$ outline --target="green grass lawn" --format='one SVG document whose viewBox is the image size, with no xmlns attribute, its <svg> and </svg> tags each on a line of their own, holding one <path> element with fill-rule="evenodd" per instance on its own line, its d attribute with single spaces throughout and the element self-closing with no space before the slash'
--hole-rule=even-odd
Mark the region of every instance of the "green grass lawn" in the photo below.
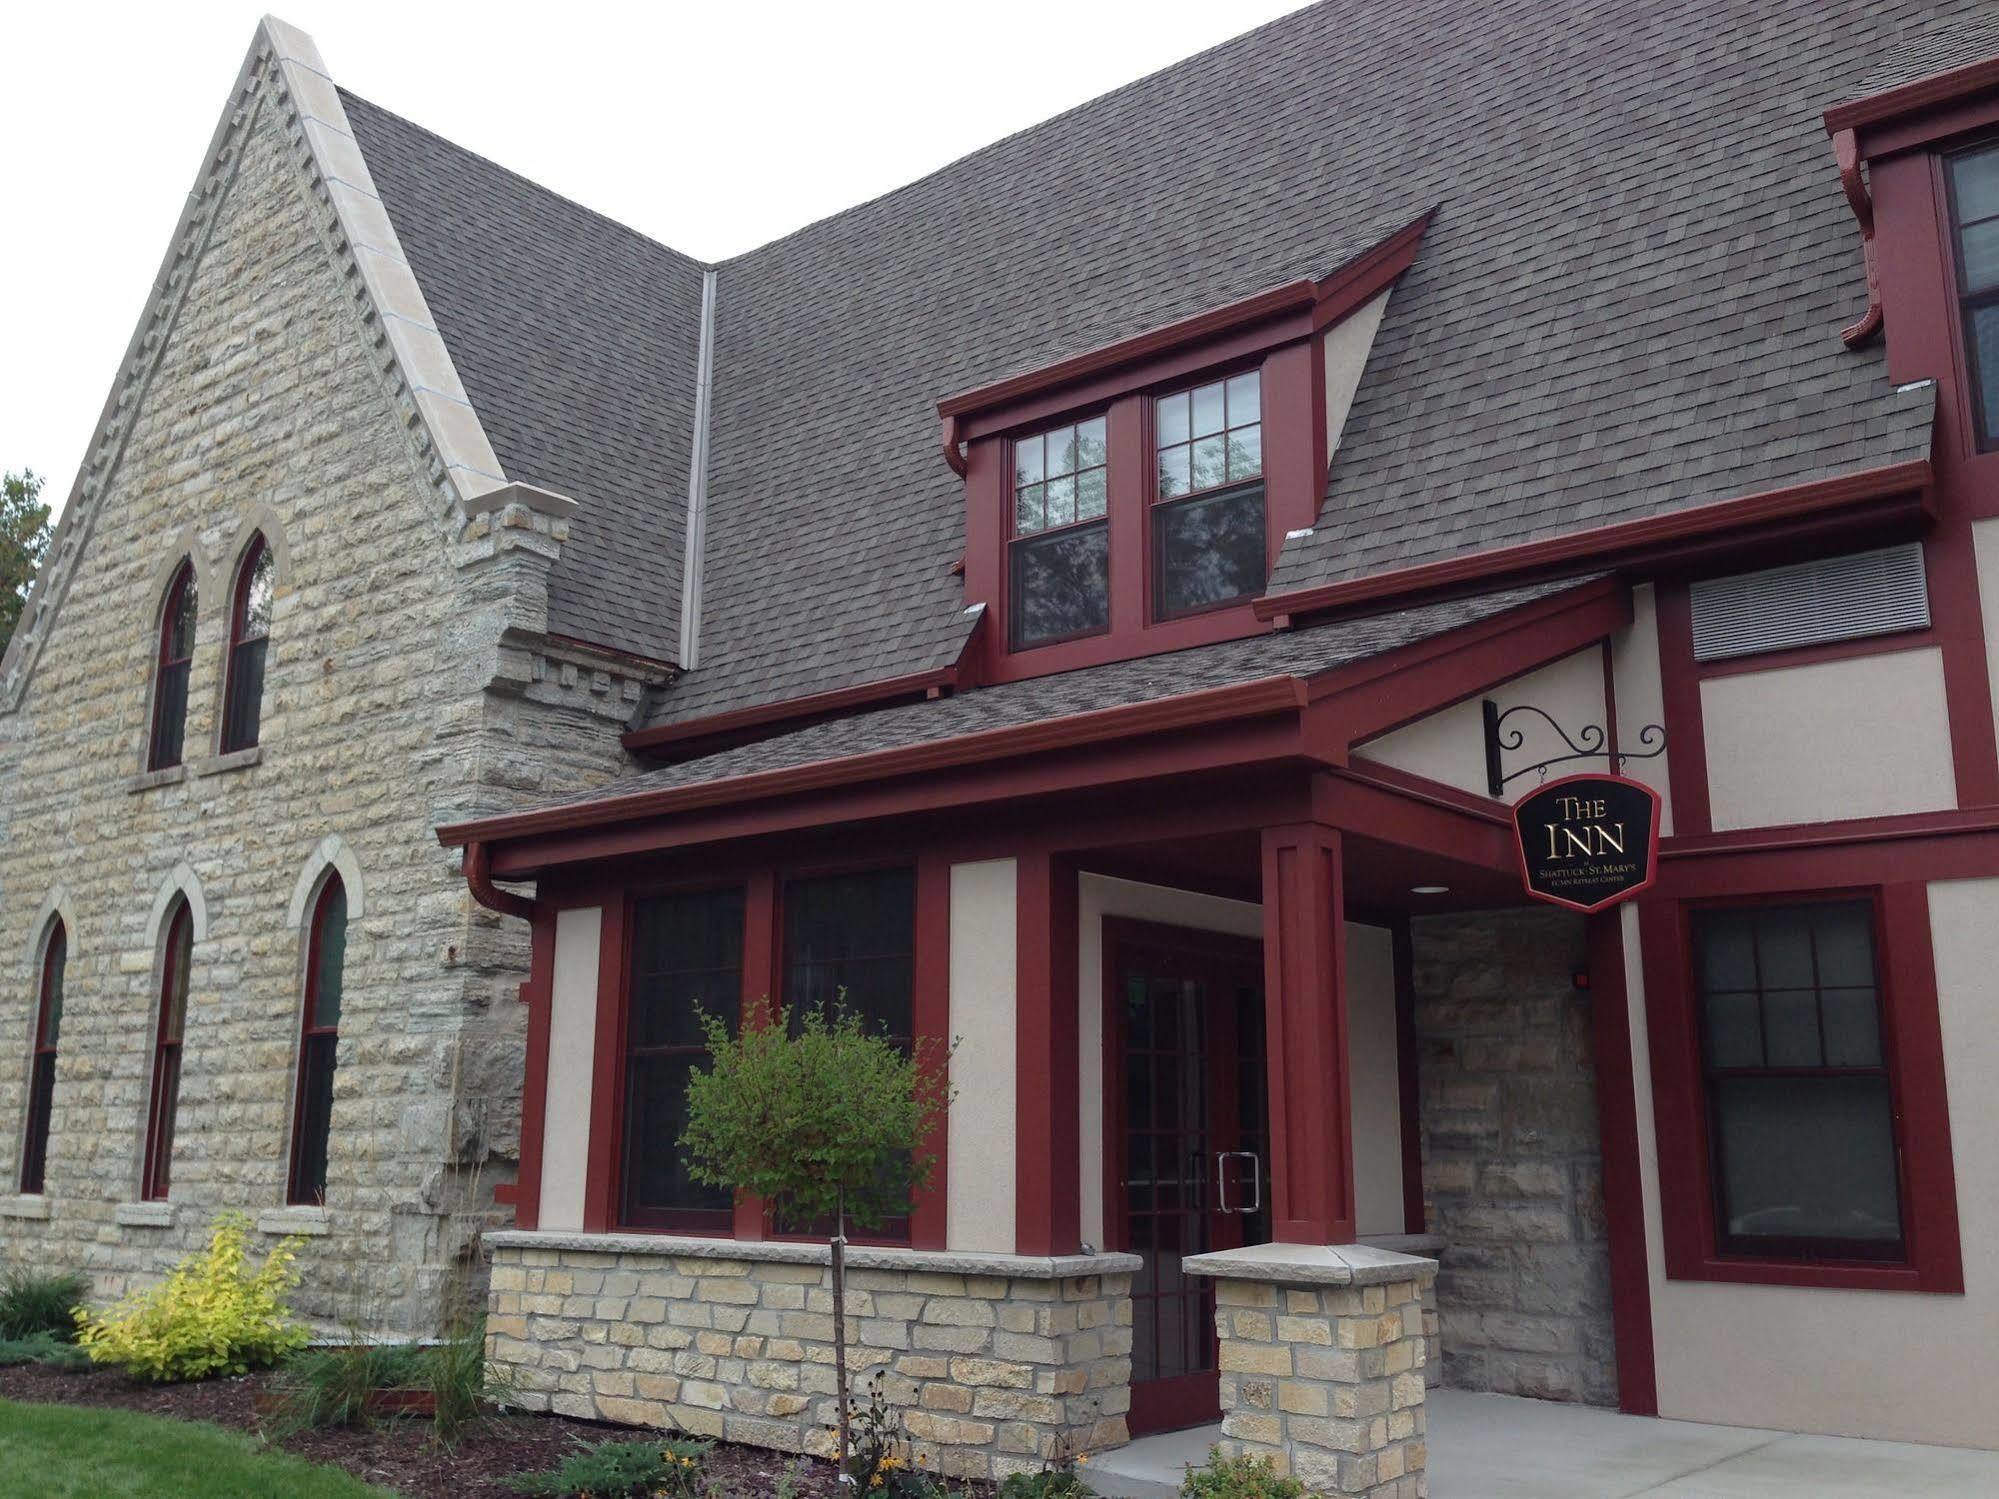
<svg viewBox="0 0 1999 1499">
<path fill-rule="evenodd" d="M 35 1496 L 39 1499 L 304 1499 L 381 1499 L 392 1492 L 359 1482 L 343 1472 L 258 1448 L 249 1437 L 215 1426 L 101 1408 L 24 1404 L 0 1400 L 0 1497 Z"/>
</svg>

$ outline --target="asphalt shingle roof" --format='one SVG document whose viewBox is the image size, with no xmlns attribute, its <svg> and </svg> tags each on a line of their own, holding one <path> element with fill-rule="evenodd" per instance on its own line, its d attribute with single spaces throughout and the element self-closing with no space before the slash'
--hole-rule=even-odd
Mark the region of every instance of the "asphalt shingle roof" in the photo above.
<svg viewBox="0 0 1999 1499">
<path fill-rule="evenodd" d="M 1990 0 L 1349 0 L 1298 12 L 1020 133 L 908 186 L 719 265 L 700 665 L 658 696 L 653 722 L 683 720 L 943 665 L 963 646 L 962 486 L 937 451 L 936 399 L 1335 266 L 1429 208 L 1438 213 L 1384 318 L 1312 534 L 1287 543 L 1271 585 L 1284 591 L 1896 462 L 1928 451 L 1928 405 L 1890 389 L 1880 346 L 1849 351 L 1837 334 L 1864 307 L 1863 261 L 1819 115 L 1892 56 L 1963 61 L 1962 23 L 1991 17 Z M 672 656 L 701 267 L 350 98 L 357 133 L 507 472 L 574 495 L 586 508 L 550 604 L 560 632 Z M 1247 646 L 1210 648 L 1217 663 L 1252 657 Z"/>
</svg>

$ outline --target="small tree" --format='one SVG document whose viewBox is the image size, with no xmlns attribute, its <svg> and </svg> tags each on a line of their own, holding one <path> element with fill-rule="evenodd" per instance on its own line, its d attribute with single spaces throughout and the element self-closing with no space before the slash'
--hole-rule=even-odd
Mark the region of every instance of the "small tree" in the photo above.
<svg viewBox="0 0 1999 1499">
<path fill-rule="evenodd" d="M 754 1005 L 739 1037 L 714 1015 L 701 1016 L 713 1065 L 689 1078 L 687 1127 L 680 1139 L 694 1180 L 759 1195 L 794 1224 L 829 1223 L 840 1468 L 846 1473 L 850 1449 L 849 1394 L 846 1367 L 845 1258 L 847 1224 L 869 1228 L 908 1208 L 912 1194 L 928 1181 L 935 1159 L 926 1146 L 948 1103 L 947 1069 L 934 1046 L 921 1042 L 911 1055 L 845 1007 L 843 995 L 830 1016 L 819 1006 L 792 1014 Z"/>
<path fill-rule="evenodd" d="M 27 469 L 0 476 L 0 650 L 5 647 L 15 629 L 29 587 L 50 540 L 49 508 L 38 499 L 44 482 L 40 476 Z"/>
</svg>

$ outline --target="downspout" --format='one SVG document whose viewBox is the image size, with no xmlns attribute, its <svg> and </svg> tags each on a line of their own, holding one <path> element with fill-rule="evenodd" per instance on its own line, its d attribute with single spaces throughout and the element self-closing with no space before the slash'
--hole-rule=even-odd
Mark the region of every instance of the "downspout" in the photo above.
<svg viewBox="0 0 1999 1499">
<path fill-rule="evenodd" d="M 489 847 L 484 841 L 467 844 L 463 860 L 463 872 L 472 895 L 479 904 L 502 915 L 514 916 L 524 920 L 532 920 L 535 910 L 535 901 L 516 893 L 499 889 L 492 881 Z"/>
<path fill-rule="evenodd" d="M 679 655 L 679 665 L 684 672 L 697 666 L 705 539 L 706 493 L 713 366 L 717 271 L 704 270 L 703 279 L 695 394 L 690 451 Z"/>
<path fill-rule="evenodd" d="M 1877 334 L 1884 326 L 1873 209 L 1862 175 L 1856 132 L 1849 128 L 1833 132 L 1832 141 L 1843 189 L 1860 227 L 1868 298 L 1867 308 L 1858 320 L 1841 330 L 1841 338 L 1848 347 L 1859 347 Z"/>
</svg>

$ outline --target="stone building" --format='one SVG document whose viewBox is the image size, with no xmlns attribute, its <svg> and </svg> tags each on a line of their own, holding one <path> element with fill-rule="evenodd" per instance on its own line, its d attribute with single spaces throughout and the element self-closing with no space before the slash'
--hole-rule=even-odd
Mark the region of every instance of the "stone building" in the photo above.
<svg viewBox="0 0 1999 1499">
<path fill-rule="evenodd" d="M 1307 8 L 745 256 L 700 266 L 335 88 L 307 40 L 265 23 L 11 656 L 1 934 L 21 976 L 0 1013 L 24 1047 L 0 1097 L 27 1190 L 1 1204 L 8 1257 L 77 1258 L 110 1285 L 154 1270 L 223 1205 L 323 1232 L 313 1309 L 333 1316 L 350 1263 L 386 1288 L 384 1320 L 416 1331 L 490 1254 L 489 1348 L 534 1407 L 800 1450 L 821 1444 L 834 1392 L 827 1257 L 751 1198 L 694 1183 L 676 1151 L 696 1005 L 814 1004 L 844 990 L 891 1037 L 956 1043 L 938 1176 L 853 1257 L 854 1367 L 880 1380 L 927 1465 L 983 1477 L 1193 1426 L 1340 1494 L 1421 1495 L 1432 1383 L 1796 1430 L 1990 1446 L 1999 1121 L 1988 1019 L 1999 874 L 1999 369 L 1999 33 L 1971 3 L 1476 7 L 1440 2 Z M 242 739 L 242 661 L 265 671 L 253 748 Z M 153 1122 L 179 1079 L 171 1152 Z"/>
</svg>

